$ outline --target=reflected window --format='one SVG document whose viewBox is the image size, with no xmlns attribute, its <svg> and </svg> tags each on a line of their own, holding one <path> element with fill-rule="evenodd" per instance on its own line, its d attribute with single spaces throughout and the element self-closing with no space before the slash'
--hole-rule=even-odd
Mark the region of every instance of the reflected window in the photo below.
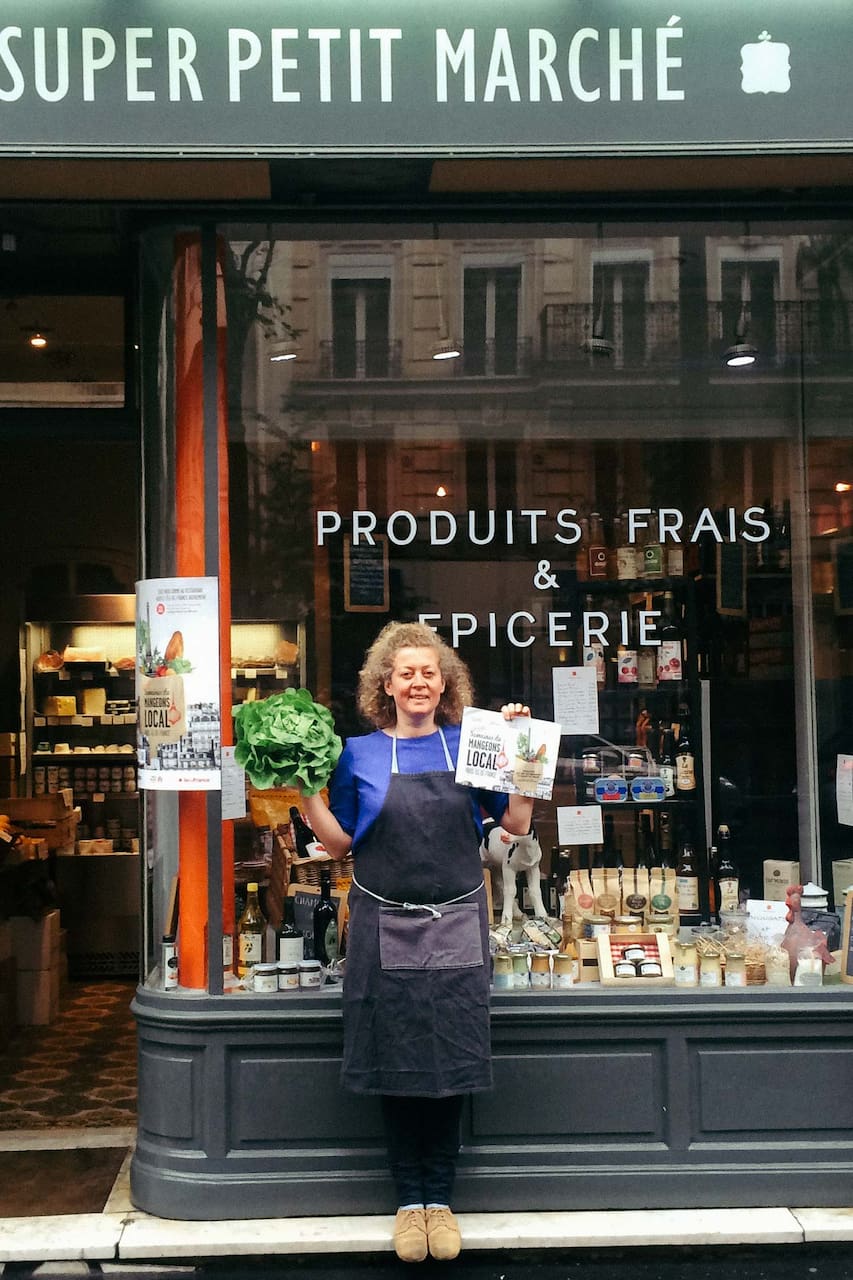
<svg viewBox="0 0 853 1280">
<path fill-rule="evenodd" d="M 723 335 L 726 339 L 745 338 L 760 351 L 762 360 L 774 360 L 780 353 L 777 320 L 777 306 L 779 298 L 779 262 L 772 260 L 745 260 L 724 260 L 721 264 L 721 290 Z"/>
<path fill-rule="evenodd" d="M 612 342 L 614 363 L 624 366 L 641 366 L 646 362 L 648 346 L 648 333 L 649 263 L 641 261 L 595 262 L 593 269 L 593 309 L 596 333 Z"/>
<path fill-rule="evenodd" d="M 519 372 L 519 326 L 521 266 L 465 267 L 463 282 L 463 303 L 464 325 L 463 339 L 464 373 L 470 376 L 514 375 Z"/>
<path fill-rule="evenodd" d="M 384 378 L 390 376 L 390 277 L 376 278 L 334 278 L 331 283 L 332 350 L 332 375 L 337 378 L 359 379 L 370 378 Z"/>
</svg>

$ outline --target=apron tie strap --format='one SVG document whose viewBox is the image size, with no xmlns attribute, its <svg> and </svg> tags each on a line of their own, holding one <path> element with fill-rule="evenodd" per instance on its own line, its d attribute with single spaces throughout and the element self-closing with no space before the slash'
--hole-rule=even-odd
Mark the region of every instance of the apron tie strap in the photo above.
<svg viewBox="0 0 853 1280">
<path fill-rule="evenodd" d="M 436 908 L 452 905 L 464 900 L 479 892 L 484 886 L 483 878 L 475 888 L 447 901 L 436 904 L 421 904 L 402 901 L 390 900 L 362 886 L 353 874 L 352 882 L 360 891 L 370 896 L 382 904 L 399 908 L 409 912 L 424 911 L 430 912 L 434 920 L 442 918 L 441 912 Z"/>
</svg>

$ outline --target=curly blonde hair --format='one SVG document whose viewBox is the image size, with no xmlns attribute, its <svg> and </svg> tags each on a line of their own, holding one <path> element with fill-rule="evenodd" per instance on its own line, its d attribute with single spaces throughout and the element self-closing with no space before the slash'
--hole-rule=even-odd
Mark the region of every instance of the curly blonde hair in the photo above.
<svg viewBox="0 0 853 1280">
<path fill-rule="evenodd" d="M 474 694 L 468 668 L 455 651 L 428 625 L 414 622 L 390 622 L 384 627 L 366 653 L 364 664 L 359 673 L 357 704 L 360 714 L 377 729 L 387 728 L 396 723 L 396 706 L 392 697 L 385 692 L 385 684 L 392 674 L 396 654 L 405 647 L 430 648 L 436 653 L 439 669 L 446 685 L 434 715 L 437 724 L 455 724 L 460 723 L 464 706 L 473 705 Z"/>
</svg>

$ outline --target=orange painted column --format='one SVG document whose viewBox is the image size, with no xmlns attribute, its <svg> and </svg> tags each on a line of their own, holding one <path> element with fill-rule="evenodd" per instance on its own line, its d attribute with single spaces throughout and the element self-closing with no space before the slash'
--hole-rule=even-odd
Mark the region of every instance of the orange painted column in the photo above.
<svg viewBox="0 0 853 1280">
<path fill-rule="evenodd" d="M 219 576 L 220 680 L 223 744 L 232 742 L 230 662 L 230 577 L 225 359 L 226 351 L 221 273 L 217 271 L 217 421 L 219 493 L 205 493 L 204 409 L 204 370 L 202 328 L 202 246 L 200 234 L 190 234 L 176 238 L 174 277 L 175 325 L 175 451 L 176 575 L 181 576 Z M 208 829 L 206 792 L 180 792 L 179 799 L 179 979 L 182 986 L 202 990 L 207 984 L 205 952 L 208 898 Z M 226 821 L 222 835 L 223 928 L 234 932 L 233 826 Z M 205 550 L 205 514 L 208 502 L 218 505 L 219 566 L 208 566 Z"/>
</svg>

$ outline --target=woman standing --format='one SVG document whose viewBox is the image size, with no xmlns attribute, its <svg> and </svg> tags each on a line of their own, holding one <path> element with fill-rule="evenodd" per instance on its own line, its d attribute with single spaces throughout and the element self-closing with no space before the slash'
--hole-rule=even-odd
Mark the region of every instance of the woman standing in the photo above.
<svg viewBox="0 0 853 1280">
<path fill-rule="evenodd" d="M 474 701 L 468 671 L 458 655 L 425 624 L 389 623 L 371 646 L 359 676 L 358 709 L 375 727 L 374 733 L 349 739 L 331 781 L 329 809 L 318 796 L 304 799 L 306 817 L 333 858 L 340 859 L 353 849 L 354 875 L 350 892 L 347 961 L 343 991 L 344 1031 L 343 1086 L 356 1093 L 380 1095 L 398 1204 L 394 1238 L 397 1254 L 403 1261 L 456 1258 L 460 1248 L 459 1228 L 450 1206 L 459 1148 L 459 1122 L 465 1094 L 491 1088 L 488 917 L 480 855 L 481 805 L 513 835 L 529 832 L 533 803 L 530 798 L 478 791 L 455 784 L 462 709 Z M 528 707 L 513 702 L 502 707 L 505 718 L 529 714 Z"/>
</svg>

